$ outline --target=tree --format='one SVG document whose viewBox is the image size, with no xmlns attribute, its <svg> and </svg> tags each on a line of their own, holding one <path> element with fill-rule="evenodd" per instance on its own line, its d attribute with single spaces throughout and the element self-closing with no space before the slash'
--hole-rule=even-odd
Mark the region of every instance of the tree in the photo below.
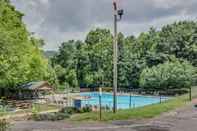
<svg viewBox="0 0 197 131">
<path fill-rule="evenodd" d="M 130 36 L 125 37 L 122 33 L 118 33 L 118 45 L 119 49 L 118 60 L 118 88 L 128 88 L 132 87 L 137 88 L 142 88 L 140 82 L 140 77 L 142 72 L 146 69 L 156 67 L 163 64 L 167 62 L 180 61 L 187 61 L 195 67 L 197 58 L 196 47 L 196 22 L 184 21 L 165 26 L 161 30 L 157 30 L 152 28 L 147 32 L 141 33 L 138 37 Z M 112 87 L 113 75 L 113 37 L 110 31 L 106 29 L 98 29 L 92 30 L 88 33 L 84 42 L 78 41 L 69 41 L 60 47 L 59 52 L 55 59 L 56 59 L 55 63 L 61 66 L 67 70 L 71 70 L 73 73 L 76 72 L 77 81 L 80 87 L 105 86 Z"/>
<path fill-rule="evenodd" d="M 17 11 L 16 11 L 14 7 L 9 4 L 11 3 L 7 0 L 1 0 L 0 3 L 0 58 L 0 88 L 16 87 L 22 84 L 32 81 L 48 80 L 52 80 L 53 75 L 52 70 L 49 66 L 47 60 L 43 58 L 42 52 L 40 49 L 39 45 L 41 41 L 36 39 L 31 36 L 30 35 L 22 21 L 22 16 L 24 15 Z"/>
<path fill-rule="evenodd" d="M 146 89 L 162 90 L 173 89 L 190 88 L 194 83 L 196 79 L 196 68 L 193 67 L 190 63 L 186 62 L 181 62 L 178 61 L 174 62 L 167 62 L 163 64 L 149 68 L 144 69 L 140 76 L 140 86 Z"/>
<path fill-rule="evenodd" d="M 104 82 L 106 86 L 111 86 L 112 84 L 112 71 L 111 73 L 112 67 L 112 35 L 109 30 L 103 29 L 97 29 L 89 32 L 84 43 L 80 41 L 76 41 L 72 40 L 67 42 L 64 42 L 60 48 L 58 53 L 52 60 L 54 64 L 57 64 L 62 66 L 66 71 L 65 77 L 66 75 L 67 77 L 66 81 L 68 84 L 71 80 L 71 77 L 76 82 L 74 82 L 69 83 L 78 83 L 78 86 L 92 87 L 93 86 L 101 86 Z"/>
<path fill-rule="evenodd" d="M 112 86 L 112 53 L 113 55 L 112 48 L 113 38 L 111 33 L 109 30 L 105 29 L 101 29 L 97 28 L 96 30 L 93 30 L 89 32 L 87 36 L 85 41 L 86 43 L 86 52 L 88 52 L 88 56 L 87 67 L 90 69 L 86 72 L 89 72 L 85 75 L 93 74 L 93 82 L 90 84 L 94 86 L 97 82 L 97 86 L 101 86 L 101 82 L 102 83 L 104 83 L 104 86 Z M 103 74 L 99 73 L 102 72 L 103 72 Z M 99 82 L 100 84 L 98 84 Z"/>
<path fill-rule="evenodd" d="M 62 43 L 61 47 L 59 48 L 59 52 L 52 58 L 52 62 L 56 72 L 56 74 L 60 84 L 63 84 L 67 83 L 68 85 L 72 87 L 76 87 L 78 86 L 77 75 L 78 57 L 77 59 L 78 49 L 81 43 L 82 42 L 78 41 L 70 40 L 70 41 Z"/>
<path fill-rule="evenodd" d="M 186 60 L 190 62 L 195 66 L 197 66 L 197 23 L 193 21 L 181 21 L 183 22 L 179 22 L 169 25 L 163 27 L 159 35 L 160 35 L 160 41 L 157 46 L 156 48 L 157 52 L 161 52 L 165 54 L 174 55 L 177 57 L 175 58 L 181 58 Z"/>
</svg>

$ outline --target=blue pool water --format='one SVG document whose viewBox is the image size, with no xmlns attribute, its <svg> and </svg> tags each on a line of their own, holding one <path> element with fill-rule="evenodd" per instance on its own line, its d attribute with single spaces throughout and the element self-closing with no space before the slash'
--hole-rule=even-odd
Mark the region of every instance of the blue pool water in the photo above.
<svg viewBox="0 0 197 131">
<path fill-rule="evenodd" d="M 120 109 L 126 109 L 130 108 L 130 104 L 131 106 L 131 108 L 138 107 L 140 107 L 152 104 L 160 103 L 160 98 L 161 97 L 145 96 L 131 96 L 131 104 L 130 103 L 130 96 L 128 95 L 120 95 L 118 96 L 117 97 L 117 108 Z M 88 105 L 97 106 L 99 105 L 99 93 L 97 92 L 89 92 L 85 93 L 81 93 L 80 95 L 83 96 L 87 96 L 89 99 L 86 100 L 82 100 L 82 106 Z M 111 108 L 113 107 L 113 95 L 110 93 L 103 93 L 102 96 L 102 106 L 107 106 Z M 164 101 L 168 99 L 167 97 L 162 97 L 162 99 L 161 100 Z"/>
</svg>

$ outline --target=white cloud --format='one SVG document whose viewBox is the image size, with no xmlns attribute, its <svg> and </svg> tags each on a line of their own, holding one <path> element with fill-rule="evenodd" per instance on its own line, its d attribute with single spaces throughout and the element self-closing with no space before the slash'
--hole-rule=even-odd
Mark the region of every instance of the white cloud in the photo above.
<svg viewBox="0 0 197 131">
<path fill-rule="evenodd" d="M 182 5 L 184 1 L 185 4 L 185 1 L 181 0 L 172 0 L 174 1 L 170 0 L 152 0 L 154 5 L 159 8 L 166 8 L 166 9 L 181 5 Z"/>
<path fill-rule="evenodd" d="M 49 0 L 40 0 L 42 4 L 48 4 L 49 2 Z"/>
<path fill-rule="evenodd" d="M 57 49 L 61 42 L 71 39 L 84 39 L 87 32 L 91 29 L 98 27 L 113 29 L 113 21 L 112 0 L 11 0 L 16 7 L 25 14 L 24 21 L 27 25 L 28 29 L 33 32 L 42 37 L 47 43 L 44 49 Z M 141 31 L 146 31 L 152 26 L 159 28 L 164 25 L 171 23 L 175 21 L 189 19 L 194 19 L 197 15 L 197 0 L 137 0 L 119 0 L 121 7 L 125 9 L 125 14 L 121 23 L 119 23 L 119 30 L 128 35 L 138 35 Z"/>
</svg>

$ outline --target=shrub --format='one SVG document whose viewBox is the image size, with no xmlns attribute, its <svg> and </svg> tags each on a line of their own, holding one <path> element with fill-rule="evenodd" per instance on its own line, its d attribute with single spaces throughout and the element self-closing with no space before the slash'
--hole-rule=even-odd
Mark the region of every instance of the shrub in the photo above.
<svg viewBox="0 0 197 131">
<path fill-rule="evenodd" d="M 31 108 L 33 114 L 37 114 L 39 111 L 39 106 L 36 106 L 36 104 L 33 104 L 32 106 L 32 110 Z"/>
<path fill-rule="evenodd" d="M 4 119 L 2 120 L 0 120 L 0 131 L 5 131 L 9 130 L 10 126 L 10 123 Z"/>
<path fill-rule="evenodd" d="M 74 107 L 66 107 L 61 109 L 60 112 L 61 113 L 65 113 L 70 115 L 78 113 L 82 113 L 91 112 L 92 111 L 92 107 L 90 106 L 86 106 L 80 109 L 78 109 Z"/>
<path fill-rule="evenodd" d="M 194 83 L 196 79 L 196 69 L 192 65 L 187 62 L 167 62 L 165 63 L 151 68 L 147 68 L 142 71 L 140 78 L 140 86 L 146 89 L 164 90 L 169 89 L 176 89 L 187 88 L 191 87 Z"/>
<path fill-rule="evenodd" d="M 93 111 L 92 110 L 91 106 L 85 106 L 87 107 L 82 107 L 84 108 L 80 109 L 80 113 L 85 113 Z"/>
<path fill-rule="evenodd" d="M 107 111 L 110 111 L 112 109 L 107 105 L 103 108 Z"/>
<path fill-rule="evenodd" d="M 65 107 L 61 109 L 60 112 L 62 113 L 66 113 L 71 115 L 77 113 L 81 112 L 76 108 L 74 107 Z"/>
<path fill-rule="evenodd" d="M 55 113 L 51 113 L 39 114 L 34 112 L 31 117 L 31 119 L 32 119 L 36 121 L 56 121 L 63 120 L 70 117 L 70 115 L 77 113 L 82 113 L 91 112 L 92 110 L 93 109 L 89 106 L 85 107 L 84 107 L 81 109 L 80 110 L 74 107 L 66 107 L 61 109 L 60 112 Z"/>
<path fill-rule="evenodd" d="M 57 113 L 53 113 L 39 114 L 34 114 L 32 115 L 32 119 L 36 121 L 56 121 L 63 120 L 70 117 L 70 115 L 65 113 L 61 113 L 59 112 Z"/>
</svg>

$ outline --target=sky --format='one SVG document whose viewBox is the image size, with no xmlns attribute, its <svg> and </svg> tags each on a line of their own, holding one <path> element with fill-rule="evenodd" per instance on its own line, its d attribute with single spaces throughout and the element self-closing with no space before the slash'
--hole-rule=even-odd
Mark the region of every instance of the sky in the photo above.
<svg viewBox="0 0 197 131">
<path fill-rule="evenodd" d="M 26 24 L 29 31 L 35 33 L 35 36 L 39 37 L 45 40 L 46 44 L 44 47 L 45 50 L 57 50 L 61 43 L 68 40 L 73 39 L 78 40 L 84 40 L 86 35 L 89 31 L 98 27 L 110 29 L 113 32 L 113 15 L 112 0 L 11 0 L 12 4 L 15 5 L 16 9 L 20 11 L 26 15 L 23 18 L 24 23 Z M 125 13 L 121 22 L 118 23 L 118 30 L 126 35 L 138 35 L 142 32 L 148 31 L 150 27 L 153 27 L 159 29 L 163 26 L 180 20 L 193 20 L 197 18 L 197 0 L 118 0 L 119 8 L 123 8 Z"/>
</svg>

